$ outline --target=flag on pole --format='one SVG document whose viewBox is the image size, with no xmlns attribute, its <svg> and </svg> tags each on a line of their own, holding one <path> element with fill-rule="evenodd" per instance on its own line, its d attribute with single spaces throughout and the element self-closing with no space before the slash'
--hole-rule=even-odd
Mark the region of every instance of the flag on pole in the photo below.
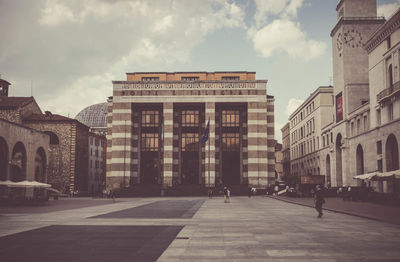
<svg viewBox="0 0 400 262">
<path fill-rule="evenodd" d="M 209 133 L 210 129 L 209 124 L 210 126 L 210 119 L 208 119 L 208 122 L 206 127 L 204 131 L 204 133 L 201 140 L 202 144 L 205 144 L 207 141 L 209 137 Z"/>
</svg>

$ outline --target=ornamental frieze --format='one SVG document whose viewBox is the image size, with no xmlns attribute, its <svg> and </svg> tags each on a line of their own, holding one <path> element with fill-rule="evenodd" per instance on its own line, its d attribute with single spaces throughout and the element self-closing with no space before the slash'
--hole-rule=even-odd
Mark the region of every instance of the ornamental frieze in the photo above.
<svg viewBox="0 0 400 262">
<path fill-rule="evenodd" d="M 253 89 L 257 88 L 266 87 L 266 81 L 242 82 L 225 82 L 227 83 L 221 82 L 156 82 L 152 83 L 146 82 L 134 82 L 114 81 L 113 84 L 117 85 L 116 88 L 121 89 L 150 89 L 154 90 L 161 89 Z"/>
</svg>

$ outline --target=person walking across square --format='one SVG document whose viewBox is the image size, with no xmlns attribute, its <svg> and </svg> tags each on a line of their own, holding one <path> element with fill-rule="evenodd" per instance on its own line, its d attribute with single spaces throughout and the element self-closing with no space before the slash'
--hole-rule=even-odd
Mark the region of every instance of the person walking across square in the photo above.
<svg viewBox="0 0 400 262">
<path fill-rule="evenodd" d="M 322 209 L 322 207 L 325 202 L 323 194 L 323 192 L 320 185 L 316 185 L 316 190 L 314 196 L 315 208 L 318 212 L 318 218 L 321 218 L 323 214 Z"/>
</svg>

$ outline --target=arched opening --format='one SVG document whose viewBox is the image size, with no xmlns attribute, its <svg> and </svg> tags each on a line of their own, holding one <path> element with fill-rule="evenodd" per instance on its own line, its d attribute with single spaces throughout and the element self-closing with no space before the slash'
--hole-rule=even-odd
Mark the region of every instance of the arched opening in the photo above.
<svg viewBox="0 0 400 262">
<path fill-rule="evenodd" d="M 8 168 L 8 147 L 6 142 L 4 138 L 0 137 L 0 180 L 7 180 Z"/>
<path fill-rule="evenodd" d="M 50 145 L 57 145 L 59 144 L 59 140 L 58 136 L 54 133 L 50 131 L 45 131 L 44 133 L 48 134 L 50 137 Z"/>
<path fill-rule="evenodd" d="M 363 149 L 361 145 L 360 144 L 357 146 L 356 153 L 356 175 L 364 174 L 364 164 Z"/>
<path fill-rule="evenodd" d="M 46 182 L 46 155 L 44 150 L 41 146 L 37 151 L 35 157 L 35 181 L 42 182 Z"/>
<path fill-rule="evenodd" d="M 10 172 L 10 180 L 16 182 L 22 181 L 26 179 L 26 158 L 27 160 L 26 154 L 26 150 L 24 144 L 21 142 L 17 142 L 14 147 L 12 153 Z"/>
<path fill-rule="evenodd" d="M 399 152 L 398 145 L 396 137 L 392 134 L 390 134 L 386 142 L 386 148 L 385 152 L 386 158 L 386 171 L 391 171 L 399 169 Z"/>
<path fill-rule="evenodd" d="M 341 149 L 342 143 L 342 137 L 340 133 L 337 135 L 336 142 L 336 182 L 337 186 L 342 186 L 343 181 L 342 176 L 342 147 Z"/>
<path fill-rule="evenodd" d="M 331 185 L 331 170 L 330 157 L 331 156 L 327 155 L 326 160 L 326 180 L 328 185 Z"/>
<path fill-rule="evenodd" d="M 36 152 L 35 159 L 34 180 L 40 182 L 45 183 L 46 181 L 46 164 L 47 166 L 46 155 L 44 150 L 41 146 Z M 34 190 L 34 194 L 36 198 L 41 198 L 45 196 L 45 190 L 42 188 L 35 188 Z"/>
</svg>

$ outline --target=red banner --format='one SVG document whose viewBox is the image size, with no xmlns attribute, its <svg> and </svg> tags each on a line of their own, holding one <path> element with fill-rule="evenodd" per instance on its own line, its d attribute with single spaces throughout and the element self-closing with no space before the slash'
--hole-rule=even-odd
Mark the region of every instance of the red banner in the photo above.
<svg viewBox="0 0 400 262">
<path fill-rule="evenodd" d="M 338 122 L 342 120 L 343 120 L 343 105 L 342 94 L 338 94 L 340 95 L 336 96 L 336 122 Z"/>
</svg>

